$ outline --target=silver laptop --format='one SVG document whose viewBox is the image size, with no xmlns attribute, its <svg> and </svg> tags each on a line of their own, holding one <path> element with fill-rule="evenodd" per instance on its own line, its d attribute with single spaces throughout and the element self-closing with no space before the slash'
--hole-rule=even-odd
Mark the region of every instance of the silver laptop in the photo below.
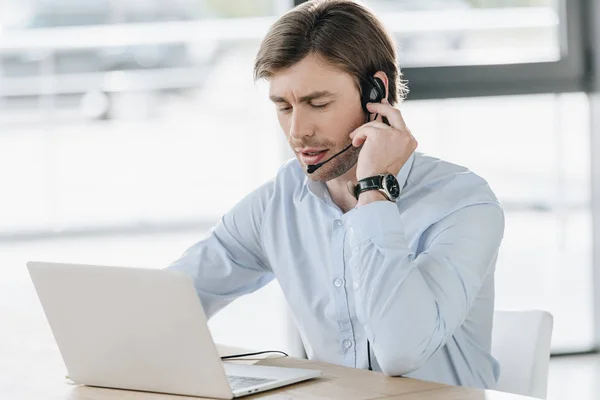
<svg viewBox="0 0 600 400">
<path fill-rule="evenodd" d="M 237 364 L 222 361 L 213 342 L 203 309 L 194 288 L 192 278 L 178 271 L 36 262 L 28 262 L 28 269 L 71 379 L 76 383 L 93 386 L 228 399 L 271 389 L 321 376 L 321 371 Z"/>
</svg>

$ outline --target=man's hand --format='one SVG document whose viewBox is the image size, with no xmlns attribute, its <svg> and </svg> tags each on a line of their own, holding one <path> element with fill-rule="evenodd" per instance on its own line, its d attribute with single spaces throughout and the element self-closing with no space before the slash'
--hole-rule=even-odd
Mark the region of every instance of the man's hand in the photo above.
<svg viewBox="0 0 600 400">
<path fill-rule="evenodd" d="M 418 143 L 407 128 L 400 111 L 392 106 L 385 99 L 380 103 L 370 103 L 366 106 L 370 112 L 386 118 L 390 122 L 390 126 L 378 120 L 367 123 L 358 128 L 349 135 L 355 148 L 362 146 L 357 164 L 357 180 L 380 174 L 389 173 L 396 176 L 417 147 Z"/>
</svg>

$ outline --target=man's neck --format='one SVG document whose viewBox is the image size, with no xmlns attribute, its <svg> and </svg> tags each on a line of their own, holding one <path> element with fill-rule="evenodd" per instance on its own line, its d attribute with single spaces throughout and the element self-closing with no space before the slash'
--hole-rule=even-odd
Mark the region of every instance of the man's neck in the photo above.
<svg viewBox="0 0 600 400">
<path fill-rule="evenodd" d="M 325 183 L 328 189 L 330 195 L 334 203 L 345 213 L 356 207 L 357 201 L 349 192 L 347 182 L 351 181 L 355 186 L 357 182 L 356 175 L 356 164 L 351 169 L 344 174 L 336 178 Z"/>
</svg>

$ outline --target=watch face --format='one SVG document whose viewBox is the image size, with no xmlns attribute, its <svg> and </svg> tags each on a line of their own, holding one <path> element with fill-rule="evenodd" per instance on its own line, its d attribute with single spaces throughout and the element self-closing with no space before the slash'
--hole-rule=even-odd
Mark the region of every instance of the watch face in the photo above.
<svg viewBox="0 0 600 400">
<path fill-rule="evenodd" d="M 399 196 L 400 192 L 400 188 L 398 182 L 394 176 L 390 174 L 385 176 L 384 181 L 384 186 L 390 195 L 391 199 L 395 199 Z"/>
</svg>

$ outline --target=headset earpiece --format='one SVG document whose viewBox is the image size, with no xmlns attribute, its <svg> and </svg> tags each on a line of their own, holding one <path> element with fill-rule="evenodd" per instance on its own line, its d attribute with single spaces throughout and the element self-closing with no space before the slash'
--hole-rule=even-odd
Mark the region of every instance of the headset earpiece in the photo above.
<svg viewBox="0 0 600 400">
<path fill-rule="evenodd" d="M 368 114 L 369 112 L 366 107 L 366 103 L 378 103 L 382 101 L 385 96 L 385 86 L 383 82 L 380 78 L 370 76 L 361 82 L 361 104 L 364 111 Z"/>
</svg>

